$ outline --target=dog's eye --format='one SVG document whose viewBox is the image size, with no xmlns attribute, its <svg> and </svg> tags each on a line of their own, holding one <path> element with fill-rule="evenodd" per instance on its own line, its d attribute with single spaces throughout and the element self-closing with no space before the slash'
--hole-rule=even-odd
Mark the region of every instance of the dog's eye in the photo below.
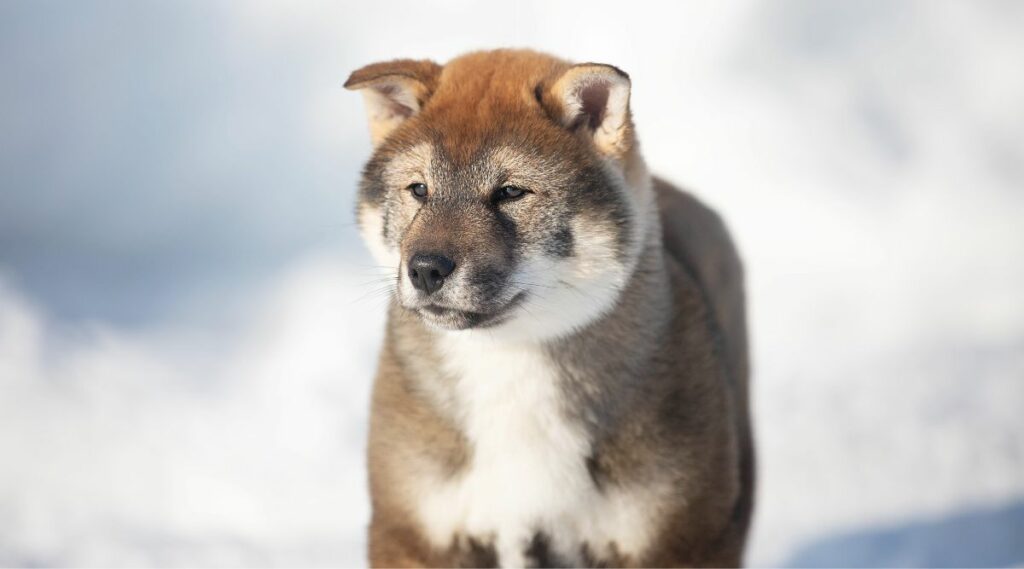
<svg viewBox="0 0 1024 569">
<path fill-rule="evenodd" d="M 414 183 L 409 185 L 407 189 L 410 190 L 414 197 L 418 199 L 423 200 L 427 198 L 428 194 L 428 189 L 426 185 L 422 183 Z"/>
<path fill-rule="evenodd" d="M 495 196 L 495 201 L 513 201 L 522 198 L 529 191 L 515 186 L 504 186 L 497 189 Z"/>
</svg>

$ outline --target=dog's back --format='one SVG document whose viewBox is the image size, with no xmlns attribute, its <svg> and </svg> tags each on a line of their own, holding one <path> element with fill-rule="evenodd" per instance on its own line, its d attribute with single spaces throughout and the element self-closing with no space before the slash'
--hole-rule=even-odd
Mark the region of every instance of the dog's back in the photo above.
<svg viewBox="0 0 1024 569">
<path fill-rule="evenodd" d="M 719 331 L 721 348 L 725 356 L 730 381 L 736 400 L 737 418 L 737 430 L 740 440 L 741 495 L 734 513 L 738 528 L 744 534 L 749 524 L 753 509 L 755 474 L 755 458 L 749 410 L 749 367 L 743 268 L 737 251 L 726 227 L 719 215 L 690 194 L 673 186 L 665 180 L 655 177 L 653 183 L 658 202 L 665 251 L 697 282 L 715 316 L 711 326 Z"/>
</svg>

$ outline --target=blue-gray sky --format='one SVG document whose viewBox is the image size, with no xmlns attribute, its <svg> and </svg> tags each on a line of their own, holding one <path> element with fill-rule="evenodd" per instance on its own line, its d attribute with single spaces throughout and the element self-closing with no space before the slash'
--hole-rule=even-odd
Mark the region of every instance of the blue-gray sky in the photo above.
<svg viewBox="0 0 1024 569">
<path fill-rule="evenodd" d="M 233 294 L 231 289 L 280 268 L 281 263 L 308 248 L 350 248 L 351 196 L 358 158 L 327 155 L 322 145 L 311 144 L 304 131 L 310 59 L 300 51 L 237 49 L 229 35 L 225 12 L 216 3 L 45 3 L 7 2 L 0 4 L 0 184 L 0 264 L 14 273 L 13 279 L 60 317 L 107 319 L 124 323 L 144 321 L 175 309 L 187 297 Z M 340 68 L 331 80 L 340 99 Z"/>
</svg>

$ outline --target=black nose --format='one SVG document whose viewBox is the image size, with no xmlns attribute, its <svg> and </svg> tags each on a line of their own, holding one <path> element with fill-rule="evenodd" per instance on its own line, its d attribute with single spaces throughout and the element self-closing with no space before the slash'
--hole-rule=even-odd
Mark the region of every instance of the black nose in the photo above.
<svg viewBox="0 0 1024 569">
<path fill-rule="evenodd" d="M 454 271 L 455 263 L 448 257 L 436 254 L 415 254 L 408 263 L 408 275 L 414 287 L 427 293 L 432 294 L 443 286 L 446 277 Z"/>
</svg>

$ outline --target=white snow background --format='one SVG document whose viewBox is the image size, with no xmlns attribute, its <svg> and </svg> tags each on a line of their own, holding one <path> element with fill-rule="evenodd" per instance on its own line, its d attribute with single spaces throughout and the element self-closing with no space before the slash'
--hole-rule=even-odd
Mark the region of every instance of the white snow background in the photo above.
<svg viewBox="0 0 1024 569">
<path fill-rule="evenodd" d="M 635 121 L 652 170 L 692 189 L 725 216 L 747 261 L 754 368 L 754 408 L 760 458 L 758 510 L 747 561 L 756 565 L 865 566 L 1024 565 L 1024 75 L 1024 5 L 1011 2 L 493 3 L 445 2 L 107 4 L 0 3 L 0 566 L 362 566 L 368 509 L 363 456 L 368 394 L 383 322 L 377 270 L 357 238 L 351 213 L 358 170 L 370 152 L 360 97 L 339 87 L 351 69 L 395 56 L 445 60 L 473 48 L 525 45 L 576 60 L 614 63 L 632 75 Z"/>
</svg>

